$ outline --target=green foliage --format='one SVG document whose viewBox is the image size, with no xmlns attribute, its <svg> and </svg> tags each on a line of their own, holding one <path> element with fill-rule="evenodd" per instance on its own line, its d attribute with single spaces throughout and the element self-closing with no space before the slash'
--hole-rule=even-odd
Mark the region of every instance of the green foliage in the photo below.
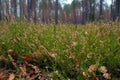
<svg viewBox="0 0 120 80">
<path fill-rule="evenodd" d="M 63 25 L 59 24 L 56 28 L 56 32 L 54 34 L 54 25 L 50 24 L 51 25 L 35 24 L 37 25 L 25 23 L 0 23 L 0 56 L 2 56 L 6 57 L 6 63 L 9 67 L 10 63 L 8 57 L 7 50 L 12 49 L 17 56 L 17 64 L 20 64 L 25 61 L 23 60 L 24 56 L 28 55 L 30 56 L 31 54 L 30 61 L 33 64 L 38 65 L 42 72 L 46 74 L 52 73 L 53 75 L 53 79 L 57 79 L 64 80 L 72 79 L 81 80 L 88 79 L 89 72 L 88 71 L 89 66 L 93 64 L 98 64 L 98 68 L 95 72 L 96 76 L 102 76 L 99 70 L 100 65 L 101 66 L 106 66 L 108 70 L 112 77 L 120 77 L 119 73 L 120 65 L 120 41 L 119 43 L 120 36 L 119 34 L 120 30 L 119 23 L 114 23 L 110 22 L 106 23 L 100 23 L 102 24 L 96 23 L 90 23 L 86 25 L 78 25 L 77 29 L 75 29 L 74 25 L 67 25 L 69 24 Z M 83 76 L 83 72 L 85 72 L 87 76 Z M 15 80 L 20 80 L 16 78 Z"/>
</svg>

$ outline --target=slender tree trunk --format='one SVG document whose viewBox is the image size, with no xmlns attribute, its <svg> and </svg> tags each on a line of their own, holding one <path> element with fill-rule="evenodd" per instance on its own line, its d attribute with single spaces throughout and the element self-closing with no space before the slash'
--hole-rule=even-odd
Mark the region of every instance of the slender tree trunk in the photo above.
<svg viewBox="0 0 120 80">
<path fill-rule="evenodd" d="M 48 15 L 47 17 L 48 19 L 48 23 L 51 22 L 51 17 L 50 19 L 51 13 L 52 5 L 51 0 L 48 0 L 48 13 L 47 11 Z"/>
<path fill-rule="evenodd" d="M 45 20 L 45 4 L 44 0 L 42 0 L 42 21 L 44 24 Z"/>
<path fill-rule="evenodd" d="M 30 6 L 30 0 L 28 0 L 27 3 L 27 11 L 28 15 L 27 18 L 29 22 L 30 20 L 30 9 L 31 11 Z"/>
<path fill-rule="evenodd" d="M 20 18 L 24 17 L 23 16 L 23 11 L 22 4 L 22 0 L 19 0 L 20 8 Z"/>
<path fill-rule="evenodd" d="M 17 13 L 17 0 L 11 0 L 11 14 L 16 17 Z M 9 4 L 9 3 L 10 2 L 6 3 Z"/>
<path fill-rule="evenodd" d="M 82 0 L 82 9 L 83 7 L 82 11 L 83 9 L 82 14 L 82 24 L 85 24 L 87 21 L 87 0 Z"/>
<path fill-rule="evenodd" d="M 14 4 L 13 2 L 14 6 L 14 16 L 17 17 L 17 0 L 13 0 Z"/>
<path fill-rule="evenodd" d="M 120 21 L 120 0 L 116 0 L 116 19 L 117 17 Z"/>
<path fill-rule="evenodd" d="M 77 23 L 77 19 L 76 12 L 75 0 L 73 2 L 73 14 L 74 18 L 73 23 L 76 24 Z"/>
<path fill-rule="evenodd" d="M 115 21 L 115 12 L 114 14 L 115 11 L 115 7 L 114 9 L 115 3 L 114 5 L 114 0 L 111 0 L 112 4 L 111 2 L 111 20 L 114 21 Z"/>
<path fill-rule="evenodd" d="M 58 24 L 58 0 L 56 0 L 55 7 L 55 24 Z"/>
<path fill-rule="evenodd" d="M 34 16 L 34 1 L 32 0 L 30 0 L 30 18 L 32 18 L 33 20 Z"/>
<path fill-rule="evenodd" d="M 100 8 L 99 19 L 102 19 L 103 17 L 103 1 L 105 0 L 100 0 Z"/>
<path fill-rule="evenodd" d="M 6 15 L 9 16 L 9 1 L 7 0 L 5 0 L 6 10 Z"/>
<path fill-rule="evenodd" d="M 34 19 L 35 24 L 37 20 L 37 18 L 36 14 L 37 16 L 36 4 L 37 0 L 33 0 L 33 7 Z"/>
<path fill-rule="evenodd" d="M 0 1 L 0 22 L 2 19 L 2 4 L 1 0 Z"/>
<path fill-rule="evenodd" d="M 20 0 L 20 17 L 23 18 L 23 17 L 27 18 L 28 17 L 27 13 L 27 9 L 25 8 L 27 8 L 25 0 Z"/>
<path fill-rule="evenodd" d="M 36 1 L 34 0 L 30 0 L 30 16 L 32 20 L 34 20 L 35 23 L 36 21 L 36 16 L 35 18 L 36 14 L 36 9 L 35 4 L 36 6 Z"/>
<path fill-rule="evenodd" d="M 39 18 L 39 22 L 41 22 L 41 16 L 40 18 L 41 14 L 41 9 L 40 5 L 41 7 L 40 3 L 42 3 L 38 0 L 39 5 L 37 6 L 39 7 L 38 10 L 39 10 L 38 14 Z"/>
<path fill-rule="evenodd" d="M 95 19 L 95 0 L 89 0 L 89 21 L 94 21 Z"/>
<path fill-rule="evenodd" d="M 11 0 L 11 15 L 14 15 L 14 0 Z"/>
</svg>

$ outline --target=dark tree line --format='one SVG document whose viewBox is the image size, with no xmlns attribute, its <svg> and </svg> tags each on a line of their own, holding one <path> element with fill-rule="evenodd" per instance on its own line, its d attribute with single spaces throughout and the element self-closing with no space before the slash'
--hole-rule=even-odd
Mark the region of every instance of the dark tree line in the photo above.
<svg viewBox="0 0 120 80">
<path fill-rule="evenodd" d="M 110 0 L 112 1 L 111 6 L 107 6 L 109 5 L 105 3 L 105 0 L 73 0 L 71 4 L 64 4 L 64 7 L 61 3 L 62 0 L 0 0 L 0 20 L 5 20 L 10 21 L 12 16 L 14 19 L 19 20 L 25 19 L 30 22 L 30 21 L 37 22 L 48 23 L 55 22 L 55 24 L 58 24 L 58 22 L 63 23 L 72 23 L 76 24 L 80 23 L 85 24 L 87 22 L 89 22 L 108 19 L 108 20 L 110 19 L 114 21 L 117 19 L 120 20 L 120 0 Z"/>
</svg>

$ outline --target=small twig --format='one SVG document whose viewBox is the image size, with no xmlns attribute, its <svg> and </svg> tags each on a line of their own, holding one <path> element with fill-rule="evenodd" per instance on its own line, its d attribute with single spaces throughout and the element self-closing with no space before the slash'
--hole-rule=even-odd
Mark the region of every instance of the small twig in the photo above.
<svg viewBox="0 0 120 80">
<path fill-rule="evenodd" d="M 8 55 L 9 58 L 15 68 L 17 68 L 17 65 L 11 55 Z"/>
</svg>

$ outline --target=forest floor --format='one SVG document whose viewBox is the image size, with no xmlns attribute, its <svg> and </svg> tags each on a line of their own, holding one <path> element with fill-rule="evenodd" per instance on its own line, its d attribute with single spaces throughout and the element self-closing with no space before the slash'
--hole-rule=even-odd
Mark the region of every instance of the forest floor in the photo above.
<svg viewBox="0 0 120 80">
<path fill-rule="evenodd" d="M 24 22 L 20 23 L 15 22 L 15 23 L 10 22 L 10 23 L 1 22 L 0 25 L 0 80 L 120 80 L 120 23 L 118 22 L 99 22 L 89 23 L 85 25 L 77 25 L 77 27 L 71 24 L 59 24 L 56 26 L 52 24 L 29 24 Z"/>
</svg>

